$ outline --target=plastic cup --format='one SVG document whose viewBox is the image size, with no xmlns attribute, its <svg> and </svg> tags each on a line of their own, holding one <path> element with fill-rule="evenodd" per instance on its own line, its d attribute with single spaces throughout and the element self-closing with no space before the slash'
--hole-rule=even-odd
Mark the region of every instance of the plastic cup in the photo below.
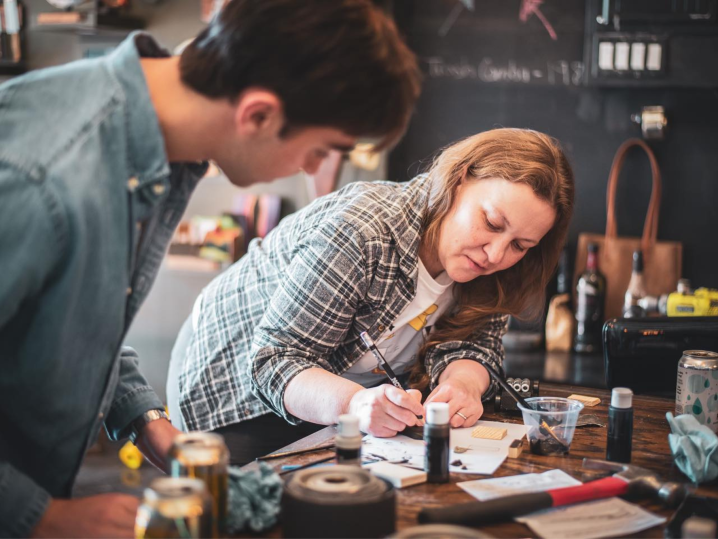
<svg viewBox="0 0 718 539">
<path fill-rule="evenodd" d="M 574 434 L 578 417 L 584 405 L 577 400 L 555 397 L 534 397 L 525 399 L 529 406 L 540 408 L 544 410 L 528 409 L 518 403 L 518 407 L 522 412 L 524 423 L 528 428 L 527 435 L 532 453 L 542 455 L 563 455 L 568 453 Z"/>
</svg>

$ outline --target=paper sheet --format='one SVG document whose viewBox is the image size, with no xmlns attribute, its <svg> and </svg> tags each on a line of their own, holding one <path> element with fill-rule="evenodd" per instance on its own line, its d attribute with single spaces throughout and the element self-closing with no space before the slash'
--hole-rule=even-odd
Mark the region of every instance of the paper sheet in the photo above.
<svg viewBox="0 0 718 539">
<path fill-rule="evenodd" d="M 527 429 L 523 424 L 504 423 L 488 421 L 478 421 L 474 426 L 466 428 L 452 429 L 450 435 L 450 445 L 451 449 L 450 462 L 461 460 L 462 466 L 450 466 L 450 472 L 492 475 L 508 456 L 508 447 L 513 440 L 521 439 L 525 436 Z M 424 462 L 424 442 L 420 440 L 415 440 L 403 435 L 398 435 L 392 438 L 378 438 L 368 435 L 364 439 L 362 451 L 364 455 L 376 454 L 392 461 L 407 459 L 407 466 L 419 468 L 423 468 Z M 505 438 L 501 440 L 489 440 L 473 438 L 471 433 L 477 425 L 501 428 L 506 428 L 508 432 Z M 468 447 L 469 451 L 459 454 L 454 452 L 455 446 Z"/>
<path fill-rule="evenodd" d="M 640 507 L 618 498 L 611 498 L 602 500 L 538 512 L 531 515 L 516 518 L 516 520 L 527 525 L 541 537 L 555 539 L 592 539 L 617 536 L 622 537 L 665 523 L 666 519 L 646 511 Z"/>
<path fill-rule="evenodd" d="M 550 489 L 561 488 L 580 485 L 580 482 L 561 470 L 556 469 L 542 473 L 526 474 L 495 478 L 461 482 L 457 483 L 459 487 L 480 501 L 520 494 L 535 492 L 542 492 Z"/>
</svg>

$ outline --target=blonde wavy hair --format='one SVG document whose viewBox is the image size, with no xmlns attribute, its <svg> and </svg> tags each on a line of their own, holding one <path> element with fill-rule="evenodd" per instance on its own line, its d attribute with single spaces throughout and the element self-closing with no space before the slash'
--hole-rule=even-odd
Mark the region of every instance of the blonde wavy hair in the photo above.
<svg viewBox="0 0 718 539">
<path fill-rule="evenodd" d="M 429 171 L 431 187 L 423 230 L 422 243 L 432 247 L 437 244 L 442 222 L 453 208 L 458 186 L 464 181 L 472 182 L 495 178 L 528 185 L 539 198 L 549 203 L 556 213 L 555 222 L 547 234 L 515 265 L 502 271 L 454 286 L 456 308 L 440 318 L 418 354 L 418 360 L 412 372 L 411 386 L 422 389 L 427 386 L 429 381 L 423 362 L 428 348 L 445 342 L 467 340 L 493 314 L 506 314 L 525 319 L 538 318 L 543 312 L 546 286 L 555 272 L 560 254 L 565 242 L 573 209 L 574 195 L 574 179 L 572 169 L 558 141 L 542 133 L 524 129 L 503 128 L 480 133 L 449 146 L 437 157 Z"/>
</svg>

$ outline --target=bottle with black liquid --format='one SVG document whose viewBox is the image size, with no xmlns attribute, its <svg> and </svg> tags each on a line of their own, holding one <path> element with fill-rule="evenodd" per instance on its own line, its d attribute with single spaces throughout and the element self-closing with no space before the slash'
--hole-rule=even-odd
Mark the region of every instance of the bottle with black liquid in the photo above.
<svg viewBox="0 0 718 539">
<path fill-rule="evenodd" d="M 449 408 L 448 403 L 430 403 L 427 407 L 427 420 L 424 427 L 424 440 L 426 444 L 424 469 L 427 473 L 427 481 L 431 483 L 447 483 L 449 479 L 450 441 Z"/>
<path fill-rule="evenodd" d="M 605 278 L 600 272 L 598 266 L 598 245 L 593 243 L 588 245 L 588 254 L 586 268 L 579 278 L 576 291 L 576 328 L 574 338 L 574 352 L 585 353 L 600 352 L 602 348 L 602 330 L 604 319 L 604 311 L 606 282 Z"/>
<path fill-rule="evenodd" d="M 361 466 L 361 459 L 362 437 L 359 427 L 359 418 L 353 415 L 347 414 L 342 414 L 338 419 L 337 434 L 335 438 L 336 458 L 338 464 L 352 465 Z"/>
<path fill-rule="evenodd" d="M 633 426 L 633 415 L 632 400 L 633 394 L 631 390 L 627 388 L 617 387 L 612 390 L 611 402 L 609 408 L 609 415 L 606 459 L 610 461 L 625 463 L 630 463 L 631 459 Z"/>
</svg>

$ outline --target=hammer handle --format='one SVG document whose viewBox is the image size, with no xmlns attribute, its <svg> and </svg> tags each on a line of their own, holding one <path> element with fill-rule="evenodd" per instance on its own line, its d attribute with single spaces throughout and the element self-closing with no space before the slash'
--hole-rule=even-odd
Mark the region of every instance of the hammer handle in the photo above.
<svg viewBox="0 0 718 539">
<path fill-rule="evenodd" d="M 549 490 L 548 493 L 553 500 L 552 507 L 556 507 L 584 502 L 594 500 L 624 495 L 628 493 L 628 482 L 616 477 L 608 477 L 606 478 L 571 487 L 567 487 L 559 489 Z"/>
<path fill-rule="evenodd" d="M 618 478 L 610 477 L 580 485 L 541 492 L 509 496 L 483 502 L 472 502 L 439 508 L 425 508 L 419 514 L 419 523 L 445 523 L 461 525 L 476 526 L 504 521 L 512 518 L 544 509 L 610 497 L 625 495 L 628 491 L 628 483 Z"/>
</svg>

